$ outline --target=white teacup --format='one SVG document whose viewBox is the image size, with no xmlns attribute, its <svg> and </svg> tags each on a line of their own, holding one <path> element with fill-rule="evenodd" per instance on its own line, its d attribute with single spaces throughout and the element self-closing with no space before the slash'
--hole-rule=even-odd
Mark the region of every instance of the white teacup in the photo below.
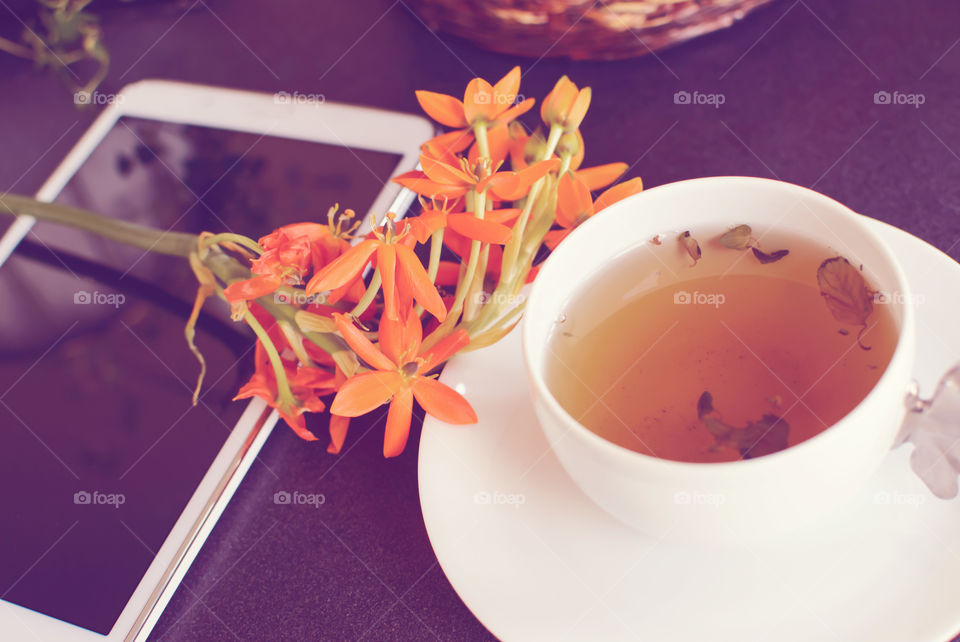
<svg viewBox="0 0 960 642">
<path fill-rule="evenodd" d="M 552 447 L 566 471 L 594 502 L 622 521 L 655 537 L 719 540 L 783 533 L 811 522 L 851 496 L 876 469 L 893 444 L 904 415 L 915 350 L 915 321 L 909 284 L 895 256 L 859 215 L 820 193 L 784 182 L 748 177 L 717 177 L 690 180 L 657 187 L 612 205 L 573 231 L 547 260 L 530 291 L 522 329 L 524 357 L 538 419 Z M 550 393 L 545 378 L 551 336 L 573 294 L 615 260 L 658 235 L 673 240 L 683 231 L 747 223 L 761 239 L 768 230 L 799 235 L 838 249 L 851 260 L 863 263 L 868 283 L 882 291 L 896 294 L 888 303 L 899 328 L 898 342 L 890 363 L 873 389 L 851 412 L 818 435 L 779 452 L 748 460 L 718 463 L 692 463 L 662 459 L 632 451 L 598 436 L 573 419 Z"/>
</svg>

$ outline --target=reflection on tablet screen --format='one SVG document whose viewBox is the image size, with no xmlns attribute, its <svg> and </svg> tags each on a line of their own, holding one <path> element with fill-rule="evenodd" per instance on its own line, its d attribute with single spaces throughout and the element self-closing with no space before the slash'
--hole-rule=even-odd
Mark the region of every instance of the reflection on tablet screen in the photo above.
<svg viewBox="0 0 960 642">
<path fill-rule="evenodd" d="M 196 342 L 206 357 L 209 370 L 199 406 L 189 403 L 199 367 L 184 343 L 183 329 L 197 286 L 183 259 L 153 255 L 88 235 L 39 223 L 0 269 L 0 299 L 8 310 L 0 318 L 0 502 L 3 510 L 3 545 L 0 555 L 0 598 L 99 633 L 108 633 L 246 405 L 230 400 L 250 373 L 252 338 L 242 325 L 230 323 L 224 303 L 211 299 L 199 324 Z M 127 220 L 183 231 L 234 231 L 257 237 L 282 224 L 304 220 L 325 221 L 327 207 L 337 201 L 363 215 L 400 161 L 396 155 L 238 132 L 125 118 L 117 123 L 56 200 Z"/>
</svg>

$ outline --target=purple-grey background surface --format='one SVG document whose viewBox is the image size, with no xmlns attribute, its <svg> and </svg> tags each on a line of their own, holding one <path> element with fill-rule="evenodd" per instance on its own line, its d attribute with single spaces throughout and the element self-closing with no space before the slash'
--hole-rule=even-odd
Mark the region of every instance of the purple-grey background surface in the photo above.
<svg viewBox="0 0 960 642">
<path fill-rule="evenodd" d="M 401 0 L 357 2 L 238 2 L 201 0 L 179 3 L 106 4 L 103 23 L 114 66 L 101 90 L 108 93 L 143 78 L 167 78 L 271 92 L 322 93 L 327 99 L 416 113 L 415 88 L 457 93 L 474 74 L 495 80 L 517 62 L 524 68 L 523 94 L 540 98 L 561 73 L 594 88 L 593 107 L 583 127 L 589 165 L 622 160 L 650 186 L 697 176 L 739 174 L 773 177 L 813 187 L 863 213 L 899 226 L 958 258 L 960 254 L 960 5 L 943 0 L 900 3 L 865 0 L 780 0 L 730 29 L 642 59 L 609 63 L 515 60 L 430 32 Z M 458 599 L 435 561 L 420 515 L 416 478 L 417 429 L 402 457 L 387 462 L 380 458 L 381 419 L 352 427 L 344 456 L 327 456 L 324 442 L 308 445 L 280 427 L 240 488 L 154 632 L 154 639 L 486 640 L 492 637 Z M 96 109 L 78 111 L 60 79 L 7 56 L 0 56 L 0 141 L 0 189 L 34 192 L 96 115 Z M 273 492 L 284 489 L 325 494 L 321 510 L 274 505 Z M 724 95 L 721 106 L 675 103 L 677 91 Z M 883 91 L 895 96 L 923 95 L 923 105 L 875 103 L 875 93 Z M 0 7 L 0 35 L 15 36 L 21 27 L 5 4 Z"/>
</svg>

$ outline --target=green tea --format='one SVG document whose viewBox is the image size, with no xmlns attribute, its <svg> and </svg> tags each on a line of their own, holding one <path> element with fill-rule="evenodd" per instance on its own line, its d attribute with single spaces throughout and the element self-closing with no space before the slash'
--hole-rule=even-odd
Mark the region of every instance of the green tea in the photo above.
<svg viewBox="0 0 960 642">
<path fill-rule="evenodd" d="M 751 246 L 730 248 L 719 243 L 720 229 L 699 248 L 683 238 L 657 239 L 615 260 L 572 297 L 550 341 L 551 353 L 546 370 L 549 389 L 571 416 L 593 432 L 625 448 L 661 458 L 693 462 L 718 462 L 761 456 L 801 442 L 820 433 L 850 412 L 875 385 L 895 352 L 899 322 L 862 275 L 862 267 L 833 250 L 797 236 L 780 236 L 775 244 L 765 238 L 763 252 Z M 856 292 L 836 292 L 830 288 L 863 286 Z"/>
</svg>

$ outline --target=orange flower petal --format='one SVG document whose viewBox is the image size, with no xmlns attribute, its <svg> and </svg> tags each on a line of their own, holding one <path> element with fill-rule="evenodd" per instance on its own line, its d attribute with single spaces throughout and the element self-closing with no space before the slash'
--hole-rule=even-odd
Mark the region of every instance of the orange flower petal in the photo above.
<svg viewBox="0 0 960 642">
<path fill-rule="evenodd" d="M 563 124 L 563 121 L 577 97 L 578 93 L 577 87 L 567 76 L 563 76 L 558 80 L 553 89 L 544 100 L 541 106 L 541 115 L 542 119 L 547 125 L 558 124 Z"/>
<path fill-rule="evenodd" d="M 331 440 L 327 450 L 330 454 L 337 454 L 341 451 L 350 423 L 350 418 L 331 414 L 329 422 L 329 432 Z"/>
<path fill-rule="evenodd" d="M 488 186 L 501 200 L 515 201 L 526 195 L 532 184 L 560 165 L 560 160 L 555 158 L 548 160 L 537 162 L 517 172 L 499 172 L 487 179 Z M 482 189 L 479 184 L 476 189 Z"/>
<path fill-rule="evenodd" d="M 431 139 L 422 145 L 421 149 L 432 157 L 437 158 L 453 155 L 462 151 L 470 146 L 474 140 L 472 130 L 468 129 L 459 129 L 441 134 Z"/>
<path fill-rule="evenodd" d="M 581 166 L 585 153 L 585 143 L 582 134 L 578 128 L 576 134 L 578 141 L 577 149 L 570 161 L 570 169 L 576 170 Z"/>
<path fill-rule="evenodd" d="M 384 318 L 380 324 L 378 335 L 378 346 L 396 365 L 401 365 L 413 359 L 418 354 L 422 338 L 422 325 L 419 315 L 411 308 L 403 321 L 394 321 Z"/>
<path fill-rule="evenodd" d="M 506 125 L 498 125 L 489 129 L 487 133 L 488 148 L 490 153 L 491 167 L 495 168 L 505 160 L 510 151 L 511 139 Z M 470 164 L 475 166 L 479 160 L 479 150 L 478 146 L 475 142 L 471 147 L 468 154 L 468 160 Z"/>
<path fill-rule="evenodd" d="M 613 186 L 602 193 L 596 200 L 594 204 L 595 211 L 599 211 L 622 199 L 642 191 L 643 187 L 641 177 L 636 177 Z"/>
<path fill-rule="evenodd" d="M 428 179 L 441 184 L 458 186 L 463 185 L 472 185 L 475 181 L 461 170 L 439 160 L 430 157 L 424 154 L 420 154 L 420 161 L 422 168 Z"/>
<path fill-rule="evenodd" d="M 488 122 L 494 120 L 497 114 L 497 108 L 493 88 L 487 81 L 481 78 L 475 78 L 468 83 L 464 96 L 464 116 L 471 125 L 479 120 L 484 120 Z"/>
<path fill-rule="evenodd" d="M 412 297 L 429 312 L 441 322 L 445 319 L 447 311 L 440 296 L 419 259 L 410 248 L 403 246 L 396 246 L 396 256 L 405 277 L 405 284 L 410 287 Z"/>
<path fill-rule="evenodd" d="M 498 105 L 506 105 L 511 104 L 516 100 L 520 85 L 521 77 L 521 70 L 519 66 L 515 66 L 496 83 L 493 87 L 493 92 Z"/>
<path fill-rule="evenodd" d="M 526 167 L 527 163 L 525 158 L 526 146 L 530 139 L 530 135 L 526 131 L 522 124 L 518 122 L 511 122 L 508 127 L 508 133 L 510 137 L 510 153 L 511 167 L 515 172 Z"/>
<path fill-rule="evenodd" d="M 355 302 L 360 300 L 366 289 L 365 285 L 361 277 L 363 274 L 358 274 L 353 280 L 341 286 L 330 291 L 326 299 L 329 304 L 335 304 L 344 299 Z"/>
<path fill-rule="evenodd" d="M 427 91 L 415 91 L 416 96 L 419 103 L 424 112 L 440 124 L 455 128 L 463 128 L 469 125 L 464 115 L 464 104 L 453 96 Z"/>
<path fill-rule="evenodd" d="M 589 188 L 577 175 L 567 171 L 560 179 L 558 185 L 557 212 L 556 217 L 557 223 L 567 228 L 574 228 L 580 220 L 590 216 L 594 213 L 594 207 Z"/>
<path fill-rule="evenodd" d="M 276 395 L 275 386 L 271 386 L 270 380 L 259 372 L 255 372 L 251 377 L 249 381 L 240 388 L 233 400 L 234 401 L 254 397 L 259 397 L 270 405 L 274 404 L 274 399 Z"/>
<path fill-rule="evenodd" d="M 591 101 L 592 91 L 590 87 L 586 87 L 580 91 L 567 114 L 564 123 L 566 131 L 572 131 L 578 128 L 582 122 L 588 110 Z"/>
<path fill-rule="evenodd" d="M 368 263 L 370 257 L 381 242 L 374 239 L 367 239 L 352 248 L 316 273 L 310 280 L 306 287 L 307 294 L 313 294 L 338 288 L 348 283 L 357 277 Z"/>
<path fill-rule="evenodd" d="M 535 104 L 535 99 L 531 98 L 528 98 L 518 104 L 514 105 L 499 115 L 496 122 L 506 124 L 531 110 Z"/>
<path fill-rule="evenodd" d="M 470 186 L 466 185 L 449 185 L 435 182 L 427 178 L 425 173 L 418 171 L 410 171 L 394 178 L 393 182 L 397 183 L 423 196 L 430 198 L 441 198 L 445 197 L 449 199 L 460 197 L 470 191 Z"/>
<path fill-rule="evenodd" d="M 477 415 L 467 400 L 458 393 L 444 384 L 430 378 L 418 378 L 413 387 L 413 393 L 416 399 L 426 412 L 446 423 L 459 425 L 477 423 Z"/>
<path fill-rule="evenodd" d="M 397 364 L 391 362 L 389 358 L 371 342 L 366 337 L 353 323 L 349 318 L 341 314 L 334 314 L 333 318 L 341 335 L 350 347 L 361 359 L 372 367 L 379 370 L 392 371 L 396 368 Z"/>
<path fill-rule="evenodd" d="M 355 417 L 363 415 L 381 406 L 392 398 L 404 386 L 400 374 L 395 371 L 388 372 L 374 371 L 352 376 L 342 385 L 331 406 L 331 413 L 346 417 Z"/>
<path fill-rule="evenodd" d="M 423 209 L 419 215 L 404 220 L 411 226 L 411 232 L 419 243 L 425 243 L 432 235 L 436 231 L 446 226 L 447 220 L 447 214 L 441 210 L 429 209 Z"/>
<path fill-rule="evenodd" d="M 518 217 L 522 210 L 518 208 L 511 208 L 507 209 L 490 210 L 484 213 L 484 220 L 509 225 Z"/>
<path fill-rule="evenodd" d="M 504 225 L 491 221 L 478 219 L 472 214 L 453 214 L 448 216 L 448 224 L 451 229 L 469 238 L 486 243 L 503 244 L 510 240 L 511 234 L 511 229 Z"/>
<path fill-rule="evenodd" d="M 540 270 L 540 265 L 531 268 L 528 273 L 525 283 L 533 283 Z"/>
<path fill-rule="evenodd" d="M 559 244 L 573 229 L 563 229 L 561 230 L 553 230 L 546 233 L 544 237 L 544 243 L 550 250 L 554 250 Z"/>
<path fill-rule="evenodd" d="M 491 158 L 492 166 L 495 167 L 506 159 L 509 153 L 511 141 L 507 127 L 503 124 L 490 129 L 488 132 L 488 144 Z"/>
<path fill-rule="evenodd" d="M 459 279 L 461 265 L 459 262 L 445 261 L 441 261 L 438 269 L 436 283 L 440 285 L 451 286 L 456 285 Z"/>
<path fill-rule="evenodd" d="M 427 352 L 422 355 L 425 360 L 420 369 L 419 373 L 424 374 L 428 373 L 432 370 L 468 345 L 470 340 L 466 330 L 460 329 L 438 342 Z"/>
<path fill-rule="evenodd" d="M 298 412 L 293 414 L 278 410 L 280 415 L 291 429 L 302 439 L 306 441 L 316 441 L 318 438 L 310 431 L 306 429 L 304 416 Z"/>
<path fill-rule="evenodd" d="M 397 306 L 398 306 L 396 283 L 396 249 L 401 246 L 390 244 L 381 244 L 377 250 L 377 266 L 381 275 L 385 317 L 393 320 L 399 319 Z"/>
<path fill-rule="evenodd" d="M 590 191 L 596 191 L 608 186 L 620 177 L 628 168 L 626 163 L 619 162 L 581 169 L 575 172 L 576 176 L 588 187 Z"/>
<path fill-rule="evenodd" d="M 408 438 L 412 414 L 412 395 L 409 388 L 405 387 L 398 391 L 390 405 L 386 425 L 383 448 L 383 456 L 389 458 L 401 454 L 405 447 Z"/>
<path fill-rule="evenodd" d="M 275 291 L 282 283 L 281 279 L 276 276 L 257 276 L 250 279 L 233 283 L 223 290 L 224 295 L 228 301 L 232 303 L 243 300 L 252 300 L 271 293 Z"/>
</svg>

